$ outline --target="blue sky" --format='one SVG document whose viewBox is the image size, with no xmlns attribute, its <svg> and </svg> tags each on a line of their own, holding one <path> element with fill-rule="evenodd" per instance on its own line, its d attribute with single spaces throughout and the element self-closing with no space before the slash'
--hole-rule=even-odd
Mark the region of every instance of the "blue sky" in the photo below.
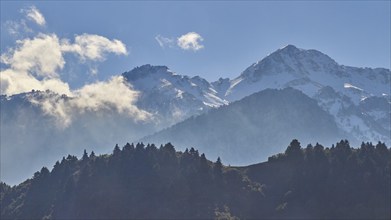
<svg viewBox="0 0 391 220">
<path fill-rule="evenodd" d="M 64 54 L 65 65 L 57 70 L 60 77 L 73 88 L 77 88 L 88 82 L 108 79 L 111 75 L 118 74 L 144 64 L 166 65 L 175 72 L 192 76 L 199 75 L 209 80 L 216 80 L 220 77 L 236 77 L 247 67 L 275 50 L 288 44 L 293 44 L 300 48 L 309 49 L 316 49 L 327 54 L 341 64 L 362 67 L 383 67 L 390 68 L 390 1 L 327 1 L 323 2 L 313 1 L 294 1 L 226 2 L 222 1 L 210 2 L 199 1 L 191 2 L 139 2 L 117 1 L 112 2 L 96 1 L 57 1 L 53 2 L 37 1 L 1 1 L 1 54 L 6 53 L 10 48 L 14 48 L 17 40 L 32 39 L 40 33 L 47 34 L 54 34 L 60 39 L 69 39 L 72 43 L 76 37 L 84 34 L 99 35 L 111 41 L 118 38 L 126 47 L 126 53 L 107 52 L 102 60 L 80 60 L 80 55 Z M 197 50 L 183 49 L 177 45 L 177 38 L 191 32 L 197 33 L 204 41 L 197 41 L 202 48 Z M 26 11 L 33 6 L 42 14 L 46 22 L 43 26 L 26 17 Z M 10 24 L 23 21 L 27 28 L 19 28 L 19 33 L 9 33 Z M 172 42 L 161 47 L 156 39 L 157 35 Z M 2 69 L 7 68 L 7 64 L 2 63 Z M 92 75 L 91 70 L 97 71 Z"/>
</svg>

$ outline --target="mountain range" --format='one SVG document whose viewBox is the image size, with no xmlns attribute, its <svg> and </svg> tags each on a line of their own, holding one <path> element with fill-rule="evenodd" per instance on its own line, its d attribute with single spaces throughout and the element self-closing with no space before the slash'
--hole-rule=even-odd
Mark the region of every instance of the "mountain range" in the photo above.
<svg viewBox="0 0 391 220">
<path fill-rule="evenodd" d="M 165 66 L 143 65 L 121 75 L 125 84 L 140 93 L 134 105 L 153 116 L 143 121 L 137 121 L 111 108 L 95 111 L 72 112 L 74 120 L 67 127 L 59 126 L 55 117 L 46 113 L 43 107 L 49 101 L 66 105 L 74 98 L 48 91 L 34 91 L 11 96 L 1 95 L 1 104 L 1 180 L 13 183 L 19 182 L 40 167 L 53 163 L 55 158 L 68 153 L 75 153 L 85 148 L 90 150 L 94 149 L 99 153 L 105 153 L 113 143 L 140 140 L 146 140 L 154 135 L 162 140 L 171 137 L 174 141 L 187 138 L 184 134 L 191 132 L 194 126 L 204 120 L 214 120 L 215 127 L 211 130 L 207 140 L 214 142 L 214 149 L 207 149 L 209 155 L 231 154 L 232 156 L 241 150 L 224 151 L 226 141 L 218 142 L 229 137 L 229 132 L 222 136 L 217 135 L 218 131 L 224 131 L 229 121 L 247 133 L 240 138 L 252 140 L 251 144 L 256 152 L 274 152 L 281 149 L 266 150 L 270 143 L 266 141 L 260 142 L 260 132 L 265 135 L 273 131 L 272 124 L 285 129 L 286 138 L 292 138 L 294 128 L 287 125 L 300 124 L 302 120 L 307 120 L 300 131 L 309 131 L 309 121 L 326 129 L 326 133 L 317 133 L 315 136 L 328 143 L 344 137 L 348 138 L 354 143 L 365 141 L 383 141 L 390 145 L 390 70 L 382 68 L 360 68 L 341 65 L 328 56 L 316 50 L 306 50 L 289 45 L 274 52 L 250 66 L 233 79 L 221 78 L 214 82 L 210 82 L 198 76 L 192 77 L 176 73 Z M 194 138 L 178 143 L 178 148 L 182 149 L 193 146 L 207 150 L 206 146 L 195 146 L 204 143 L 204 136 L 194 136 Z M 280 118 L 278 113 L 292 109 L 292 102 L 288 102 L 287 97 L 301 101 L 303 105 L 296 106 L 295 112 L 291 112 L 290 121 Z M 240 160 L 232 160 L 222 157 L 223 161 L 244 164 L 254 160 L 241 155 Z M 15 163 L 31 156 L 37 157 L 31 164 Z M 274 118 L 263 126 L 255 121 L 264 122 L 269 117 L 266 113 L 275 113 Z M 249 121 L 257 126 L 255 130 L 243 129 Z M 239 113 L 246 113 L 246 120 L 237 117 Z M 312 111 L 322 114 L 318 118 L 310 113 Z M 334 136 L 339 138 L 331 140 L 325 138 Z M 248 111 L 234 112 L 238 109 L 245 110 L 249 107 Z M 305 141 L 313 141 L 316 139 L 304 138 Z M 265 89 L 265 92 L 250 96 Z M 259 112 L 264 113 L 262 118 L 258 116 Z M 269 105 L 275 107 L 270 109 L 265 108 Z M 253 105 L 250 100 L 258 100 Z M 162 135 L 168 133 L 173 133 L 166 137 Z M 216 116 L 221 113 L 226 117 Z"/>
<path fill-rule="evenodd" d="M 279 89 L 291 87 L 301 91 L 311 98 L 317 101 L 319 106 L 333 116 L 339 128 L 345 132 L 351 134 L 357 141 L 376 140 L 390 142 L 390 79 L 391 75 L 389 69 L 381 68 L 360 68 L 341 65 L 328 56 L 316 50 L 309 50 L 299 49 L 291 44 L 278 50 L 250 66 L 234 79 L 222 78 L 214 82 L 210 82 L 200 77 L 190 77 L 176 74 L 164 66 L 158 66 L 144 65 L 122 75 L 142 94 L 138 102 L 139 106 L 166 119 L 165 125 L 173 124 L 194 115 L 202 113 L 209 109 L 218 107 L 241 99 L 256 92 L 266 89 Z"/>
</svg>

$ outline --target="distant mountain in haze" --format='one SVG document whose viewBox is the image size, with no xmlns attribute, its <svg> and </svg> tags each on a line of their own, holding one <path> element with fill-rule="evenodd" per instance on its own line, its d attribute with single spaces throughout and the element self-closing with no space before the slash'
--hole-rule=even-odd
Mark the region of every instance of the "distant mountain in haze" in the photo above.
<svg viewBox="0 0 391 220">
<path fill-rule="evenodd" d="M 217 158 L 219 155 L 226 163 L 233 164 L 247 164 L 261 160 L 266 160 L 268 155 L 275 154 L 283 149 L 279 148 L 294 138 L 299 138 L 304 143 L 315 143 L 319 141 L 323 143 L 332 143 L 345 136 L 338 128 L 332 116 L 318 106 L 316 101 L 310 98 L 301 92 L 291 88 L 287 88 L 281 90 L 269 89 L 253 94 L 229 105 L 214 109 L 204 114 L 190 118 L 171 127 L 142 139 L 141 141 L 160 144 L 170 142 L 177 146 L 182 148 L 189 147 L 195 147 L 209 155 Z"/>
<path fill-rule="evenodd" d="M 134 141 L 172 125 L 194 115 L 198 115 L 208 111 L 209 109 L 228 104 L 228 102 L 218 97 L 211 84 L 201 77 L 190 77 L 176 74 L 164 66 L 158 66 L 144 65 L 122 74 L 129 87 L 140 92 L 135 106 L 150 113 L 151 117 L 143 121 L 139 121 L 117 111 L 110 106 L 97 110 L 88 110 L 79 111 L 70 104 L 74 98 L 48 91 L 34 91 L 10 96 L 0 95 L 1 150 L 1 180 L 13 183 L 18 183 L 27 176 L 31 176 L 33 171 L 43 166 L 54 162 L 54 158 L 67 153 L 77 152 L 84 148 L 102 153 L 107 152 L 107 146 L 111 146 L 115 142 L 125 143 L 129 141 Z M 64 127 L 63 121 L 67 120 L 72 121 Z M 16 166 L 15 161 L 20 161 Z"/>
<path fill-rule="evenodd" d="M 1 180 L 15 184 L 32 175 L 35 170 L 45 165 L 54 163 L 57 157 L 72 152 L 76 152 L 83 149 L 94 150 L 98 153 L 105 153 L 109 152 L 108 147 L 112 145 L 115 140 L 121 143 L 125 143 L 129 140 L 134 140 L 149 134 L 157 129 L 154 124 L 147 122 L 138 122 L 124 115 L 110 109 L 102 110 L 97 112 L 91 111 L 80 112 L 75 110 L 70 113 L 69 117 L 72 117 L 72 123 L 67 127 L 62 126 L 57 118 L 45 113 L 40 105 L 35 104 L 32 100 L 44 103 L 50 99 L 66 105 L 70 98 L 48 91 L 36 91 L 28 93 L 24 93 L 8 97 L 4 96 L 0 96 L 0 121 L 1 137 L 0 141 L 1 151 Z"/>
<path fill-rule="evenodd" d="M 272 53 L 249 67 L 233 79 L 222 78 L 212 83 L 198 76 L 191 77 L 177 73 L 165 66 L 142 65 L 122 74 L 125 84 L 139 93 L 134 106 L 153 116 L 144 121 L 138 121 L 128 115 L 119 113 L 109 106 L 105 106 L 101 109 L 94 111 L 89 110 L 77 111 L 68 106 L 68 112 L 63 112 L 61 108 L 51 108 L 55 106 L 66 107 L 73 98 L 47 91 L 37 91 L 9 96 L 0 96 L 0 125 L 2 134 L 0 142 L 2 152 L 1 157 L 1 180 L 17 183 L 41 166 L 50 164 L 58 156 L 68 153 L 75 153 L 85 148 L 89 149 L 98 148 L 99 153 L 107 152 L 107 147 L 116 142 L 134 141 L 162 130 L 191 117 L 204 114 L 211 110 L 224 106 L 257 92 L 267 89 L 281 89 L 290 87 L 300 91 L 306 95 L 327 114 L 332 116 L 327 123 L 338 126 L 335 130 L 341 137 L 349 138 L 352 142 L 381 141 L 391 144 L 390 129 L 391 118 L 390 107 L 390 70 L 381 68 L 359 68 L 340 65 L 328 56 L 318 51 L 299 49 L 291 44 Z M 57 117 L 47 113 L 48 109 L 61 117 L 66 117 L 72 114 L 73 120 L 65 126 L 58 126 Z M 30 155 L 35 157 L 31 164 L 23 163 L 14 164 Z M 259 134 L 249 131 L 246 136 L 251 140 L 257 140 Z M 235 126 L 245 129 L 247 121 Z M 225 150 L 220 148 L 210 155 L 216 155 Z M 213 137 L 215 130 L 210 130 L 209 137 Z M 334 142 L 337 138 L 332 138 L 324 143 Z M 273 124 L 269 122 L 270 130 L 274 129 Z M 177 140 L 187 138 L 175 136 Z M 290 127 L 281 125 L 285 129 Z M 304 136 L 303 141 L 308 142 Z"/>
</svg>

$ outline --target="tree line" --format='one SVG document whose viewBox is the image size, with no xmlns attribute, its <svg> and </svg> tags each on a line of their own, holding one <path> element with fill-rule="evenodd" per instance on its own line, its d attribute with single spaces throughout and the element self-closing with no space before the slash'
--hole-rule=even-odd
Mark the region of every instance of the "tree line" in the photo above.
<svg viewBox="0 0 391 220">
<path fill-rule="evenodd" d="M 132 219 L 147 218 L 153 219 L 180 218 L 212 219 L 267 218 L 390 218 L 390 164 L 391 150 L 383 143 L 364 143 L 358 148 L 351 148 L 347 140 L 343 140 L 330 147 L 324 147 L 318 143 L 302 148 L 298 140 L 293 140 L 283 153 L 272 156 L 265 162 L 243 167 L 233 167 L 224 165 L 219 157 L 214 163 L 193 148 L 180 152 L 170 143 L 157 147 L 153 144 L 127 144 L 122 147 L 115 146 L 112 154 L 98 155 L 84 151 L 80 160 L 75 156 L 69 155 L 56 162 L 51 170 L 44 167 L 29 179 L 17 186 L 11 187 L 4 183 L 0 183 L 1 218 L 8 218 L 47 219 L 65 218 L 70 219 L 97 219 L 120 218 Z"/>
</svg>

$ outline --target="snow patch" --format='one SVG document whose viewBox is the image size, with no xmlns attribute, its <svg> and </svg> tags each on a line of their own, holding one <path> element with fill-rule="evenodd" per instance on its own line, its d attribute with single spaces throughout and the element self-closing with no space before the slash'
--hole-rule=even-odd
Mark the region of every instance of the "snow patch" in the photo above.
<svg viewBox="0 0 391 220">
<path fill-rule="evenodd" d="M 361 91 L 362 91 L 364 90 L 360 88 L 352 85 L 353 84 L 345 83 L 344 84 L 344 88 L 355 89 Z"/>
</svg>

